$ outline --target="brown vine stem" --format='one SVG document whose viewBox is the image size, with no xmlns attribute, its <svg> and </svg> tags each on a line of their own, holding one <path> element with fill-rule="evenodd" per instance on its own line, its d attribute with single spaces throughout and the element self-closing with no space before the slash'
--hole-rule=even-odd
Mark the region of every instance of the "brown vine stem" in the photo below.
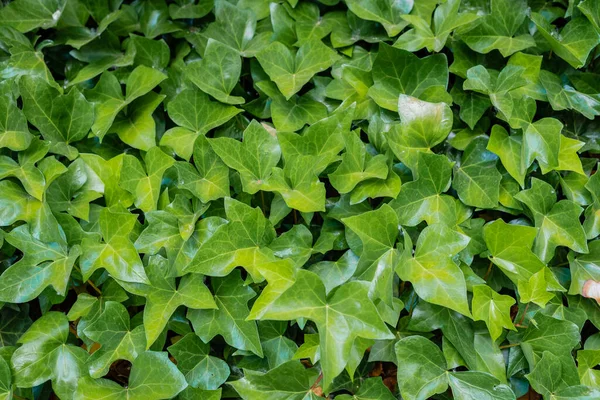
<svg viewBox="0 0 600 400">
<path fill-rule="evenodd" d="M 517 326 L 522 326 L 522 324 L 527 313 L 528 309 L 530 303 L 527 303 L 522 315 L 519 321 L 516 325 Z"/>
<path fill-rule="evenodd" d="M 483 278 L 486 282 L 492 270 L 493 264 L 490 260 L 488 268 Z"/>
<path fill-rule="evenodd" d="M 323 373 L 321 372 L 318 377 L 309 390 L 309 392 L 311 391 L 315 392 L 314 391 L 318 386 L 318 385 L 321 381 L 323 378 Z"/>
<path fill-rule="evenodd" d="M 92 287 L 99 295 L 102 295 L 102 291 L 90 280 L 89 280 L 85 282 L 85 283 Z M 81 269 L 76 265 L 74 265 L 74 266 L 79 273 L 83 275 Z"/>
</svg>

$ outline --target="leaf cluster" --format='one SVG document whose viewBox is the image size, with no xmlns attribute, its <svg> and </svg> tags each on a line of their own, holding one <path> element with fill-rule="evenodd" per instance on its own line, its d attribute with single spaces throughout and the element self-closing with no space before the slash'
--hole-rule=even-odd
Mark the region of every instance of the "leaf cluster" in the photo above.
<svg viewBox="0 0 600 400">
<path fill-rule="evenodd" d="M 579 400 L 600 399 L 600 176 L 597 165 L 600 152 L 600 0 L 12 0 L 0 5 L 0 399 L 218 400 L 406 399 Z"/>
</svg>

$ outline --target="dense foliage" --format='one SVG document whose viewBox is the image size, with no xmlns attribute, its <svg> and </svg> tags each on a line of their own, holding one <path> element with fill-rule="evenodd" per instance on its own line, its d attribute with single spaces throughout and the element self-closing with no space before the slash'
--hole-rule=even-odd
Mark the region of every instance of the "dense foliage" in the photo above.
<svg viewBox="0 0 600 400">
<path fill-rule="evenodd" d="M 0 399 L 198 399 L 241 398 L 246 400 L 359 399 L 519 399 L 600 399 L 600 266 L 600 174 L 596 173 L 600 149 L 600 54 L 600 0 L 136 0 L 6 0 L 0 11 Z"/>
</svg>

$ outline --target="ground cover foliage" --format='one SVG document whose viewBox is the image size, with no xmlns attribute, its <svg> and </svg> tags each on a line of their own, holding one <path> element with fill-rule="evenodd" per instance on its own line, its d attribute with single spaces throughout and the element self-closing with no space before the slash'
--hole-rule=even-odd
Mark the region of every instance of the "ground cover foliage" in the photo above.
<svg viewBox="0 0 600 400">
<path fill-rule="evenodd" d="M 137 0 L 3 0 L 0 17 L 0 397 L 4 399 L 317 399 L 600 399 L 600 308 L 594 298 L 600 296 L 600 176 L 597 172 L 600 131 L 599 0 L 318 0 Z"/>
</svg>

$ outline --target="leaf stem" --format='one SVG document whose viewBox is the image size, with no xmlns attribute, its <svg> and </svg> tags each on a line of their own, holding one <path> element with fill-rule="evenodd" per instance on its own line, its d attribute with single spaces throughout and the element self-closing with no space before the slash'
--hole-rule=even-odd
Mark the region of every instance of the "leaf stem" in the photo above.
<svg viewBox="0 0 600 400">
<path fill-rule="evenodd" d="M 99 295 L 102 295 L 102 291 L 96 286 L 95 285 L 91 280 L 88 280 L 83 283 L 89 284 Z M 80 268 L 76 265 L 74 265 L 75 269 L 83 276 L 83 274 Z"/>
<path fill-rule="evenodd" d="M 266 208 L 264 196 L 264 193 L 261 189 L 260 193 L 261 201 L 262 206 L 263 214 L 266 215 Z"/>
<path fill-rule="evenodd" d="M 569 265 L 569 261 L 565 261 L 567 262 L 560 263 L 556 265 L 551 266 L 553 267 L 559 267 L 567 265 Z"/>
<path fill-rule="evenodd" d="M 506 345 L 505 345 L 498 347 L 501 349 L 503 349 L 515 347 L 520 345 L 522 343 L 514 343 Z"/>
<path fill-rule="evenodd" d="M 100 295 L 102 295 L 102 291 L 90 280 L 86 281 L 86 283 L 90 286 Z"/>
<path fill-rule="evenodd" d="M 527 313 L 528 309 L 530 303 L 527 303 L 522 315 L 519 321 L 516 325 L 522 327 L 522 324 Z"/>
<path fill-rule="evenodd" d="M 490 261 L 489 264 L 488 268 L 483 278 L 486 282 L 491 273 L 493 265 L 492 261 Z"/>
<path fill-rule="evenodd" d="M 321 371 L 320 373 L 316 380 L 313 384 L 309 390 L 309 391 L 313 391 L 316 388 L 323 378 L 323 374 Z"/>
</svg>

